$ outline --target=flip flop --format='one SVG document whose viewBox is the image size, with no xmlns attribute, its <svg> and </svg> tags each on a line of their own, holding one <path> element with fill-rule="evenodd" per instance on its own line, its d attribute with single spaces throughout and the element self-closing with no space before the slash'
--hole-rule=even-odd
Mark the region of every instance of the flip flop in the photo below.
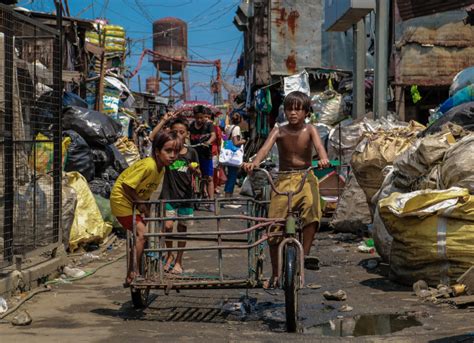
<svg viewBox="0 0 474 343">
<path fill-rule="evenodd" d="M 310 270 L 319 270 L 319 260 L 317 257 L 313 256 L 305 256 L 304 259 L 304 268 Z"/>
</svg>

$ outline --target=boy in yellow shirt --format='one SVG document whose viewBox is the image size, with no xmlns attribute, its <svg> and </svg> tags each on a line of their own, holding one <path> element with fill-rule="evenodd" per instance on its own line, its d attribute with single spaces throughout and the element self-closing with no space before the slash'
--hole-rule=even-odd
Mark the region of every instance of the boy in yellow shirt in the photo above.
<svg viewBox="0 0 474 343">
<path fill-rule="evenodd" d="M 183 142 L 175 132 L 162 132 L 153 138 L 152 151 L 152 156 L 138 161 L 122 172 L 113 187 L 110 198 L 111 209 L 112 213 L 126 230 L 133 230 L 133 203 L 139 201 L 145 201 L 149 200 L 152 194 L 158 187 L 163 179 L 165 168 L 174 162 L 183 146 Z M 144 217 L 149 217 L 149 206 L 142 204 L 136 205 L 139 213 L 135 215 L 137 239 L 136 246 L 138 261 L 138 265 L 140 265 L 146 239 L 144 235 L 147 231 Z M 126 279 L 124 286 L 128 286 L 133 281 L 132 264 L 130 264 Z"/>
</svg>

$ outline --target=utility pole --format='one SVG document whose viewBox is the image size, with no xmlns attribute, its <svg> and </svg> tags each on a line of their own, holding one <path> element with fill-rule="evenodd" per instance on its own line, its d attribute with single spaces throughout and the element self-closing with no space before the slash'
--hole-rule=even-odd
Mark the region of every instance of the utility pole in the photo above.
<svg viewBox="0 0 474 343">
<path fill-rule="evenodd" d="M 353 104 L 352 115 L 354 119 L 365 117 L 365 79 L 366 57 L 366 48 L 365 25 L 365 18 L 363 18 L 353 26 L 354 57 L 353 90 Z"/>
<path fill-rule="evenodd" d="M 375 76 L 374 99 L 374 114 L 375 118 L 387 118 L 387 99 L 388 77 L 388 53 L 389 31 L 389 22 L 390 0 L 376 0 L 376 41 L 375 46 L 376 50 L 375 55 Z"/>
</svg>

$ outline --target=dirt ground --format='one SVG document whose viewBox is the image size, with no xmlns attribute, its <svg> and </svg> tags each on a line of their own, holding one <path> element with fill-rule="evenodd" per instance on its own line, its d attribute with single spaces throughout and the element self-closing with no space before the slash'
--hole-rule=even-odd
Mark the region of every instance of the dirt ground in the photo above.
<svg viewBox="0 0 474 343">
<path fill-rule="evenodd" d="M 135 310 L 131 303 L 129 290 L 122 287 L 125 271 L 125 258 L 98 270 L 93 276 L 68 284 L 53 285 L 51 292 L 39 294 L 22 306 L 21 310 L 27 310 L 33 319 L 32 325 L 23 327 L 13 326 L 6 321 L 0 324 L 1 342 L 122 342 L 175 341 L 182 342 L 203 340 L 212 341 L 282 342 L 288 340 L 310 342 L 354 341 L 365 342 L 474 342 L 474 318 L 468 309 L 455 309 L 445 306 L 423 303 L 415 297 L 411 289 L 391 282 L 387 277 L 387 266 L 382 265 L 370 270 L 366 268 L 368 260 L 377 259 L 378 256 L 357 252 L 357 241 L 340 241 L 341 236 L 326 232 L 319 233 L 313 251 L 321 260 L 320 271 L 306 271 L 306 285 L 313 287 L 300 290 L 300 333 L 290 334 L 285 332 L 284 296 L 282 290 L 266 291 L 261 289 L 243 290 L 205 290 L 183 291 L 178 294 L 173 291 L 167 296 L 161 291 L 152 292 L 150 305 L 144 310 Z M 214 253 L 205 252 L 197 255 L 185 254 L 185 268 L 188 273 L 215 273 L 217 265 Z M 247 255 L 243 252 L 225 253 L 226 274 L 243 276 L 246 272 Z M 87 272 L 123 254 L 125 248 L 123 239 L 108 255 L 83 267 Z M 347 293 L 347 301 L 326 301 L 321 294 L 325 291 L 336 291 L 340 289 Z M 241 226 L 237 221 L 226 221 L 224 226 L 229 229 Z M 361 337 L 333 337 L 326 334 L 345 335 L 353 331 Z M 207 225 L 198 220 L 193 228 L 200 231 Z M 348 305 L 354 309 L 349 312 L 340 312 L 341 305 Z M 373 317 L 359 317 L 359 315 L 377 315 Z M 236 213 L 241 210 L 227 210 Z M 268 263 L 265 270 L 268 275 Z"/>
</svg>

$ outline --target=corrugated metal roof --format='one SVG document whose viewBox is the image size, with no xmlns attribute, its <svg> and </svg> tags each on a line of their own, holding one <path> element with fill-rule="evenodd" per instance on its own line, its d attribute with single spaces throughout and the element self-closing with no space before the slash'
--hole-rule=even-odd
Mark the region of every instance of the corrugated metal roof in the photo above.
<svg viewBox="0 0 474 343">
<path fill-rule="evenodd" d="M 433 14 L 439 12 L 447 11 L 464 7 L 473 4 L 474 0 L 407 0 L 397 0 L 398 7 L 400 12 L 400 15 L 404 21 L 405 20 L 412 18 Z"/>
</svg>

